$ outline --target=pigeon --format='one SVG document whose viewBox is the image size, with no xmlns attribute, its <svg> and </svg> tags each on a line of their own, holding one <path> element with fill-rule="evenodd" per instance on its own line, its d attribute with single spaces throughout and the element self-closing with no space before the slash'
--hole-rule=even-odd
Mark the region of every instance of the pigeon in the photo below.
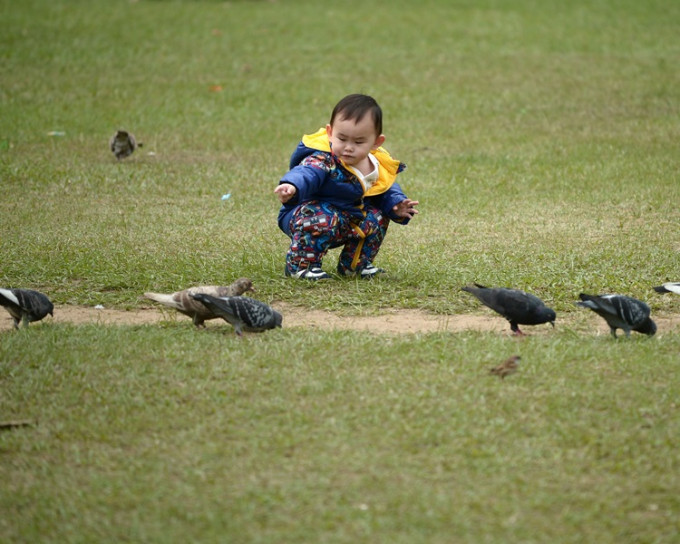
<svg viewBox="0 0 680 544">
<path fill-rule="evenodd" d="M 509 358 L 499 365 L 490 369 L 490 373 L 499 376 L 502 380 L 507 376 L 515 373 L 518 369 L 521 356 L 515 355 Z"/>
<path fill-rule="evenodd" d="M 657 328 L 655 323 L 650 317 L 650 307 L 642 301 L 626 296 L 617 294 L 591 295 L 582 293 L 578 296 L 582 301 L 575 304 L 590 309 L 605 319 L 609 326 L 613 337 L 617 338 L 616 329 L 623 329 L 626 336 L 630 336 L 631 330 L 652 336 L 656 333 Z"/>
<path fill-rule="evenodd" d="M 118 130 L 112 137 L 110 141 L 110 148 L 118 161 L 131 155 L 135 151 L 137 147 L 142 147 L 144 144 L 137 142 L 133 134 L 124 130 Z"/>
<path fill-rule="evenodd" d="M 194 299 L 201 302 L 215 314 L 222 318 L 233 326 L 237 335 L 242 338 L 242 331 L 260 332 L 282 326 L 282 315 L 266 304 L 255 299 L 241 296 L 223 297 L 217 297 L 207 294 L 199 293 L 191 295 Z"/>
<path fill-rule="evenodd" d="M 668 282 L 658 286 L 652 288 L 659 293 L 671 293 L 680 294 L 680 282 Z"/>
<path fill-rule="evenodd" d="M 42 320 L 48 314 L 53 315 L 54 308 L 53 304 L 46 295 L 37 291 L 26 289 L 10 289 L 0 288 L 0 305 L 4 306 L 13 318 L 15 330 L 19 328 L 19 322 L 22 322 L 24 327 L 28 327 L 29 323 Z"/>
<path fill-rule="evenodd" d="M 228 286 L 197 286 L 170 294 L 163 294 L 150 292 L 144 293 L 145 297 L 177 310 L 182 313 L 192 318 L 194 324 L 198 327 L 205 327 L 204 321 L 218 318 L 222 315 L 215 314 L 212 310 L 193 298 L 192 295 L 201 293 L 210 295 L 215 297 L 238 296 L 246 292 L 255 290 L 250 279 L 246 278 L 239 278 L 235 282 Z"/>
<path fill-rule="evenodd" d="M 517 289 L 503 288 L 491 288 L 475 283 L 475 287 L 465 286 L 462 290 L 471 293 L 485 305 L 509 320 L 513 334 L 518 335 L 525 334 L 519 329 L 519 325 L 535 325 L 549 322 L 553 327 L 556 316 L 555 311 L 546 306 L 543 301 L 536 296 Z"/>
</svg>

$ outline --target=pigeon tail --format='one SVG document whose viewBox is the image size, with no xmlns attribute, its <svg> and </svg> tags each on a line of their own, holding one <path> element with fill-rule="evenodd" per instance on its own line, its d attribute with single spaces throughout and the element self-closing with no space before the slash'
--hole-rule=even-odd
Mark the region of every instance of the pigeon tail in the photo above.
<svg viewBox="0 0 680 544">
<path fill-rule="evenodd" d="M 145 298 L 158 302 L 166 306 L 171 307 L 177 309 L 181 309 L 182 307 L 174 298 L 174 294 L 166 294 L 147 292 L 143 294 Z"/>
<path fill-rule="evenodd" d="M 658 286 L 652 287 L 657 292 L 663 294 L 667 293 L 671 293 L 680 294 L 680 282 L 668 282 Z"/>
</svg>

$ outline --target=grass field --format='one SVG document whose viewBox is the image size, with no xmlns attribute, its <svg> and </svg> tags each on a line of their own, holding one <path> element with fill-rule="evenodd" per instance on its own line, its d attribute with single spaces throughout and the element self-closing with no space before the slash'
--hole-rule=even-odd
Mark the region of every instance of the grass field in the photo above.
<svg viewBox="0 0 680 544">
<path fill-rule="evenodd" d="M 680 530 L 679 377 L 680 332 L 660 326 L 657 336 L 615 340 L 589 329 L 586 312 L 573 304 L 580 292 L 621 292 L 647 301 L 656 317 L 679 315 L 680 297 L 656 295 L 651 286 L 680 278 L 680 4 L 668 1 L 436 0 L 330 4 L 308 1 L 0 1 L 0 286 L 40 289 L 57 304 L 139 308 L 142 293 L 252 277 L 260 299 L 354 316 L 417 308 L 441 315 L 485 312 L 459 288 L 472 281 L 528 289 L 559 313 L 555 330 L 518 341 L 505 334 L 478 332 L 399 335 L 294 327 L 238 340 L 227 325 L 198 333 L 187 319 L 154 326 L 76 326 L 47 320 L 26 330 L 0 333 L 0 421 L 30 420 L 33 425 L 0 433 L 0 540 L 8 542 L 438 542 L 677 543 Z M 273 190 L 301 136 L 325 125 L 333 105 L 351 91 L 375 95 L 385 111 L 386 148 L 409 166 L 399 181 L 422 212 L 408 227 L 392 225 L 377 261 L 390 275 L 374 283 L 337 279 L 316 285 L 283 278 L 287 239 L 276 227 L 277 202 Z M 119 126 L 132 130 L 145 146 L 126 161 L 116 162 L 106 145 Z M 514 353 L 522 354 L 522 370 L 503 381 L 487 376 L 488 368 Z M 334 271 L 336 253 L 330 253 L 324 267 Z"/>
</svg>

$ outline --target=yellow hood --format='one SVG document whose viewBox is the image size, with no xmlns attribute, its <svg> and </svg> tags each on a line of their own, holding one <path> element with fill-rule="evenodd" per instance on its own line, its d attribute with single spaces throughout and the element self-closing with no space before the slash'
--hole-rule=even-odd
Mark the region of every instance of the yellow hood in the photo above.
<svg viewBox="0 0 680 544">
<path fill-rule="evenodd" d="M 384 148 L 380 147 L 371 152 L 378 161 L 379 166 L 378 171 L 379 175 L 378 179 L 369 190 L 364 193 L 364 196 L 372 196 L 381 194 L 388 190 L 395 181 L 401 164 L 398 160 L 394 159 Z M 302 143 L 309 148 L 325 152 L 331 152 L 330 142 L 325 128 L 321 128 L 315 133 L 303 136 Z M 348 168 L 341 159 L 337 159 L 347 168 Z"/>
</svg>

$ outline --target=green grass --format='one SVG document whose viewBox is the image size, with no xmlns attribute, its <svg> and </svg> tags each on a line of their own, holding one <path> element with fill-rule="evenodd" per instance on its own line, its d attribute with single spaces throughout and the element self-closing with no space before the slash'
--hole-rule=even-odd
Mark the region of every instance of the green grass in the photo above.
<svg viewBox="0 0 680 544">
<path fill-rule="evenodd" d="M 3 406 L 38 422 L 35 427 L 3 433 L 3 531 L 10 540 L 35 542 L 53 533 L 68 541 L 315 541 L 449 542 L 454 534 L 457 541 L 672 541 L 677 525 L 678 454 L 674 445 L 678 431 L 678 335 L 616 343 L 604 337 L 586 340 L 568 332 L 516 342 L 500 336 L 477 333 L 429 335 L 425 338 L 374 338 L 358 333 L 275 332 L 241 341 L 214 329 L 201 334 L 181 324 L 166 327 L 42 326 L 5 337 L 2 348 L 2 381 L 9 382 Z M 489 366 L 515 351 L 523 354 L 523 370 L 503 382 L 487 374 Z M 334 357 L 321 357 L 308 343 L 315 342 Z"/>
<path fill-rule="evenodd" d="M 169 291 L 200 283 L 227 283 L 242 275 L 254 279 L 260 300 L 331 310 L 348 316 L 415 307 L 442 314 L 482 311 L 459 287 L 471 281 L 524 288 L 544 298 L 559 313 L 556 331 L 519 341 L 494 333 L 387 335 L 285 328 L 239 341 L 226 326 L 199 334 L 186 319 L 155 326 L 72 326 L 47 322 L 0 335 L 0 420 L 31 418 L 37 425 L 0 433 L 0 540 L 11 542 L 653 542 L 675 542 L 678 531 L 678 333 L 661 327 L 657 337 L 614 341 L 579 325 L 559 327 L 560 316 L 574 324 L 578 292 L 621 292 L 646 300 L 656 315 L 678 315 L 680 297 L 655 295 L 650 286 L 680 278 L 680 109 L 680 5 L 666 1 L 443 1 L 324 4 L 303 0 L 208 2 L 157 1 L 79 2 L 0 2 L 0 286 L 38 288 L 59 304 L 138 308 L 143 291 Z M 421 213 L 407 228 L 392 224 L 376 264 L 388 269 L 390 277 L 372 282 L 337 280 L 315 285 L 287 281 L 281 272 L 288 239 L 276 228 L 277 201 L 272 191 L 301 135 L 324 125 L 337 99 L 356 91 L 374 94 L 385 110 L 386 147 L 409 166 L 399 180 L 409 196 L 419 200 Z M 120 126 L 131 129 L 145 145 L 132 158 L 118 164 L 107 149 L 108 138 Z M 521 371 L 503 382 L 486 375 L 487 369 L 515 352 L 524 356 Z M 333 271 L 337 252 L 330 253 L 324 267 Z"/>
</svg>

